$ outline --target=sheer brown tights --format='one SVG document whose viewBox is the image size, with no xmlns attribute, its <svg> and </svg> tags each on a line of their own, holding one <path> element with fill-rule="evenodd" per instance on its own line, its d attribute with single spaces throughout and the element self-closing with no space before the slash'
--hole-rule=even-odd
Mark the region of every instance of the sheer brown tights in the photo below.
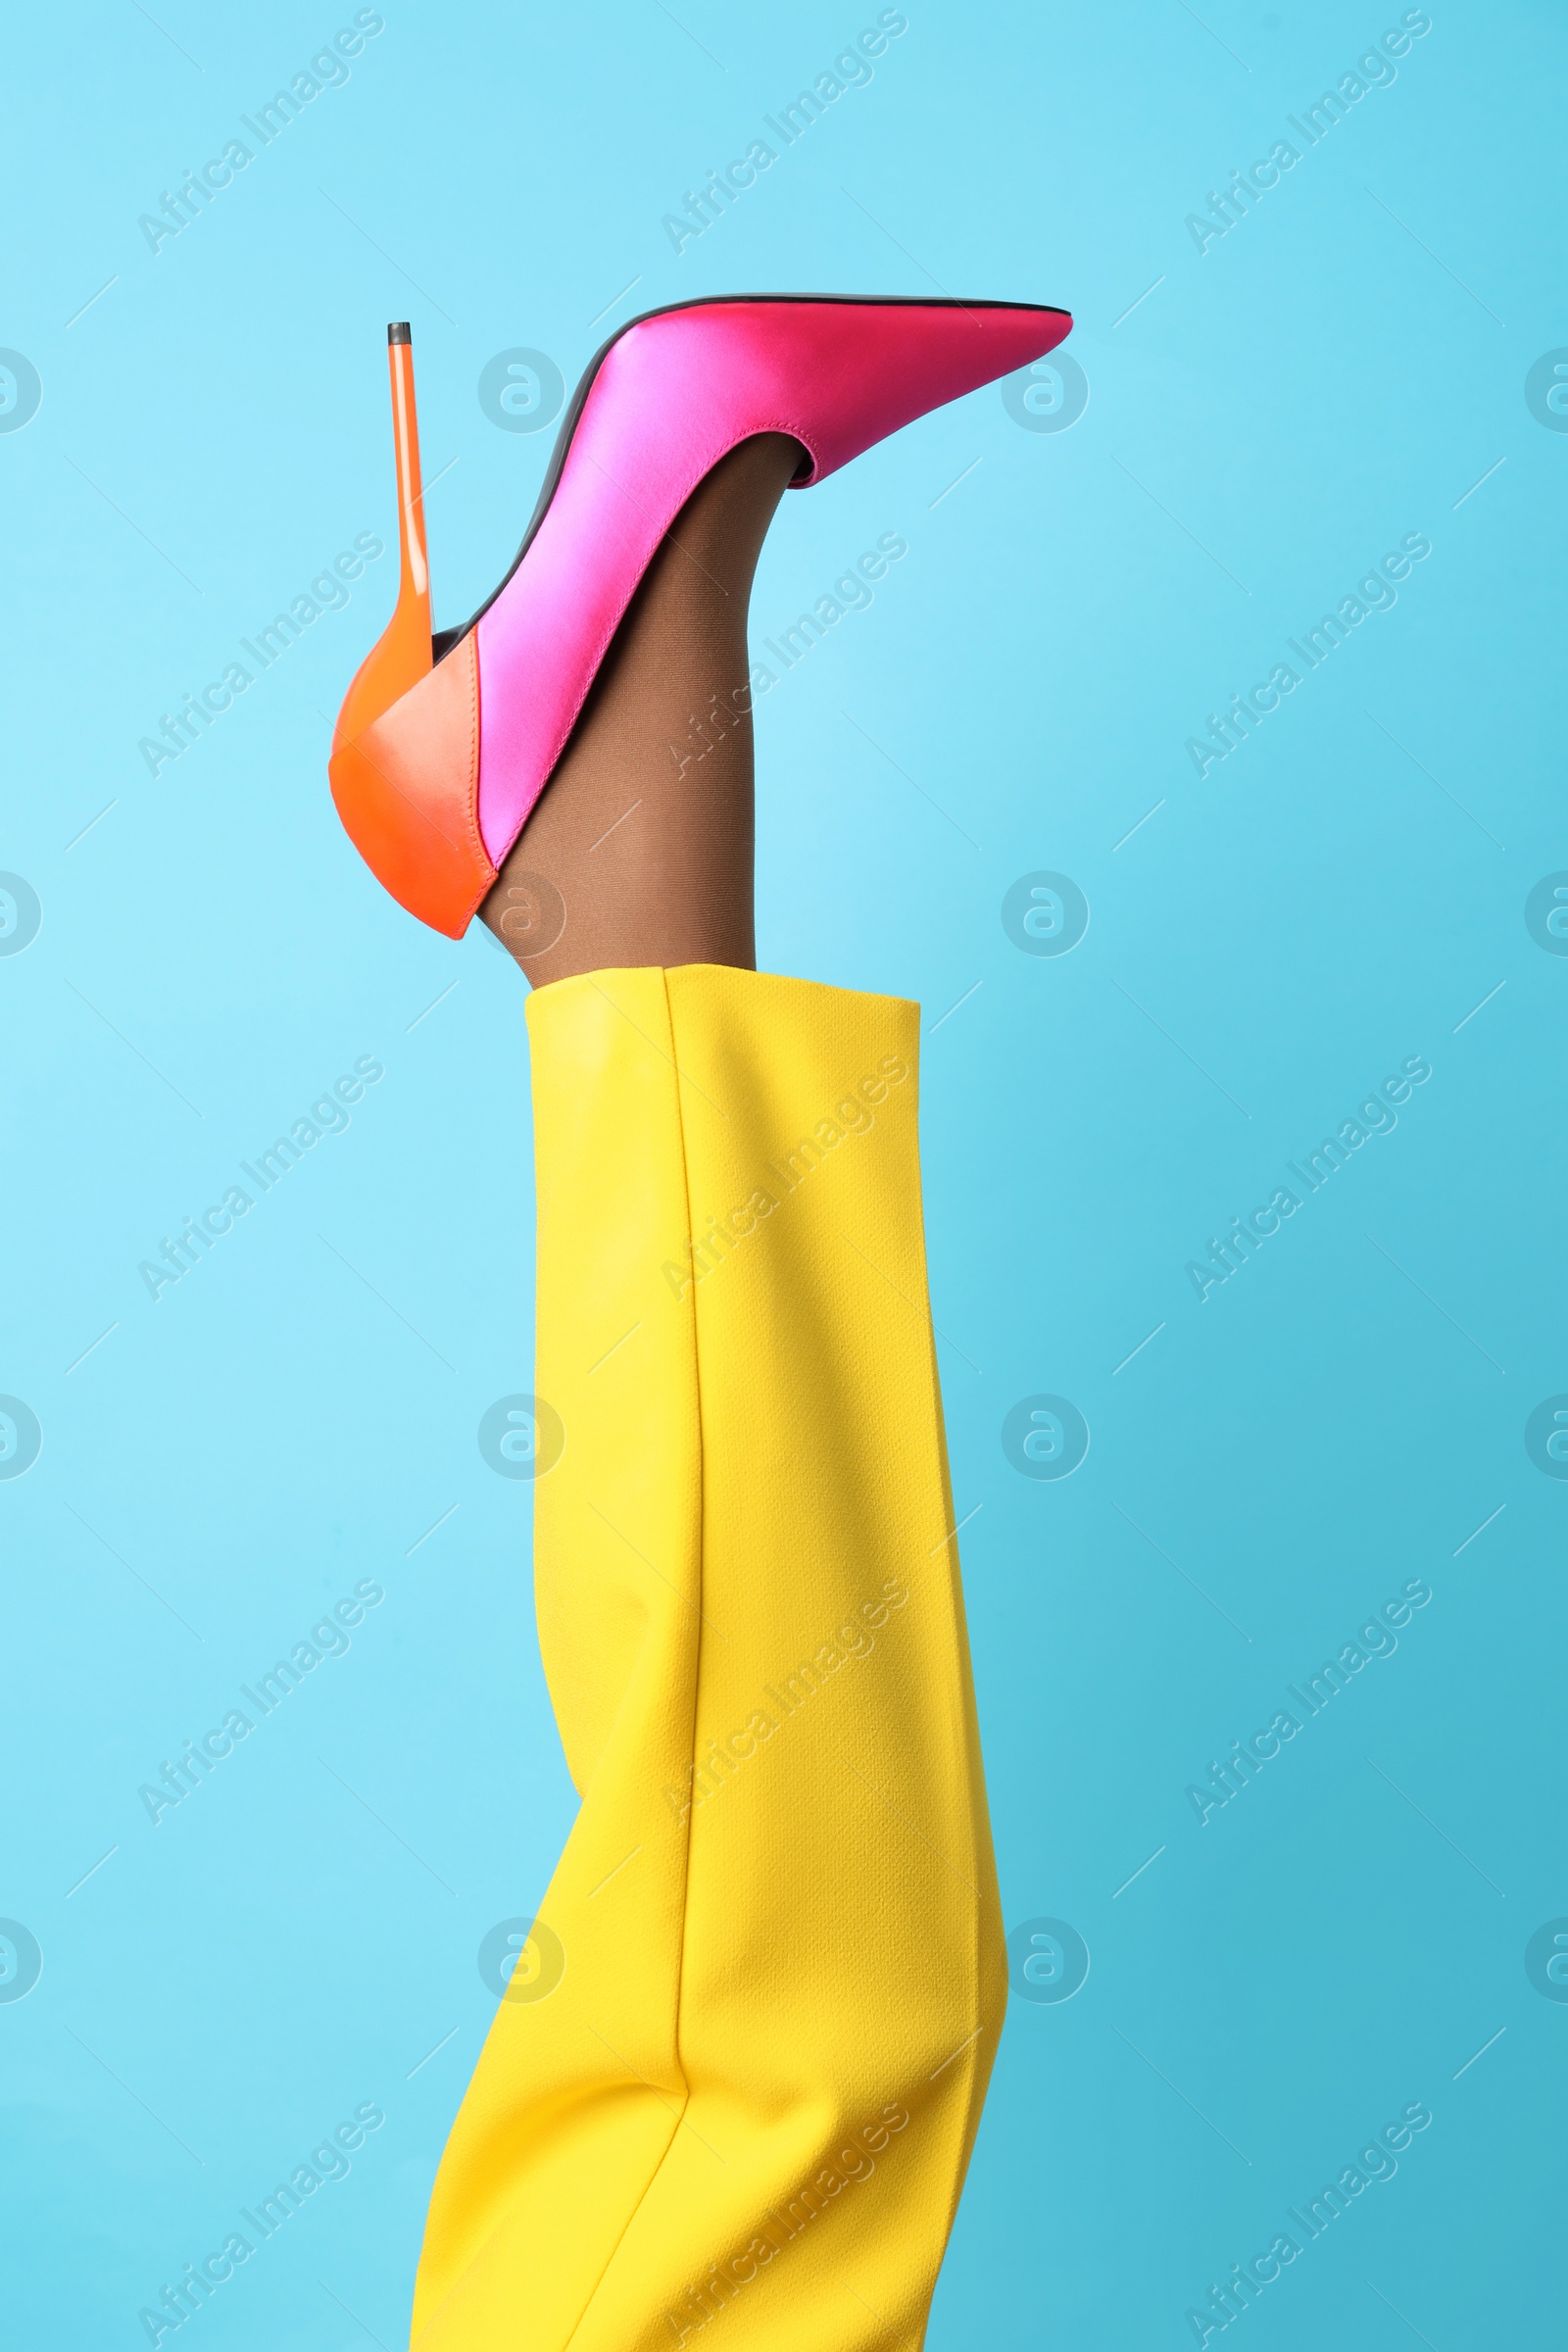
<svg viewBox="0 0 1568 2352">
<path fill-rule="evenodd" d="M 716 962 L 755 970 L 753 734 L 748 691 L 747 614 L 755 566 L 771 517 L 802 453 L 788 436 L 766 433 L 744 442 L 706 476 L 661 544 L 607 656 L 566 751 L 479 912 L 535 985 L 603 967 Z"/>
</svg>

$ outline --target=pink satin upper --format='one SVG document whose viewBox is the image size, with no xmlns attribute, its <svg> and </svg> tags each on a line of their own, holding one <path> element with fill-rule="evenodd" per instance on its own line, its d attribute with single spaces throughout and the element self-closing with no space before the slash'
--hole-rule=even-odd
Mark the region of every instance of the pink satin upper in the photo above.
<svg viewBox="0 0 1568 2352">
<path fill-rule="evenodd" d="M 636 584 L 680 508 L 718 460 L 745 438 L 768 430 L 791 434 L 810 453 L 814 482 L 922 414 L 1045 355 L 1070 331 L 1071 318 L 1059 312 L 883 304 L 739 301 L 671 311 L 627 329 L 607 353 L 589 392 L 550 507 L 518 569 L 477 624 L 480 724 L 479 825 L 487 854 L 498 868 L 551 775 Z"/>
</svg>

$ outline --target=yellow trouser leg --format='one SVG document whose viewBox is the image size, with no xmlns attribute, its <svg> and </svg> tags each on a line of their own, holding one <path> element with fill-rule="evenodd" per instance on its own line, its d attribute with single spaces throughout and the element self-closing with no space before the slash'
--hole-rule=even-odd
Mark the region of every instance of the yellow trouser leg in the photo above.
<svg viewBox="0 0 1568 2352">
<path fill-rule="evenodd" d="M 565 1954 L 560 1984 L 522 1973 L 496 2019 L 445 2153 L 430 2209 L 414 2310 L 416 2352 L 653 2352 L 715 2323 L 729 2352 L 856 2352 L 921 2337 L 1000 2031 L 1005 1984 L 926 1293 L 916 1134 L 915 1006 L 720 966 L 586 974 L 530 998 L 539 1203 L 537 1387 L 564 1421 L 565 1452 L 536 1490 L 536 1580 L 543 1657 L 581 1811 L 539 1915 Z"/>
</svg>

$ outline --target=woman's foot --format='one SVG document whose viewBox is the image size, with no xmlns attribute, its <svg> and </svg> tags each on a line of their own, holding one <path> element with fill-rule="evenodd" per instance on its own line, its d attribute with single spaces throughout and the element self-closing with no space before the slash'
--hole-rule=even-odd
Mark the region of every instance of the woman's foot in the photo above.
<svg viewBox="0 0 1568 2352">
<path fill-rule="evenodd" d="M 754 767 L 746 616 L 755 567 L 770 519 L 803 454 L 796 440 L 768 432 L 746 440 L 713 467 L 680 513 L 652 562 L 607 655 L 569 743 L 479 912 L 536 986 L 593 969 L 710 962 L 756 969 L 753 895 Z"/>
<path fill-rule="evenodd" d="M 751 963 L 749 744 L 744 621 L 751 566 L 780 487 L 817 482 L 911 420 L 1044 356 L 1067 333 L 1070 317 L 1035 304 L 810 296 L 702 297 L 634 318 L 596 355 L 575 392 L 515 562 L 468 624 L 432 634 L 408 327 L 394 325 L 389 346 L 400 519 L 399 608 L 345 694 L 328 764 L 334 800 L 352 840 L 393 898 L 433 928 L 456 940 L 502 881 L 513 895 L 486 915 L 539 980 L 621 956 L 647 962 L 710 956 Z M 624 822 L 629 839 L 593 865 Z M 549 818 L 530 821 L 552 785 Z M 512 856 L 527 824 L 530 848 Z"/>
</svg>

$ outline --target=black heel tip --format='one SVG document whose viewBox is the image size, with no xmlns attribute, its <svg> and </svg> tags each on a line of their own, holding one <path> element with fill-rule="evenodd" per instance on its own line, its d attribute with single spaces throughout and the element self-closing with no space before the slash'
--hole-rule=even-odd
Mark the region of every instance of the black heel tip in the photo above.
<svg viewBox="0 0 1568 2352">
<path fill-rule="evenodd" d="M 389 346 L 404 345 L 412 345 L 412 334 L 410 322 L 405 321 L 388 323 L 387 338 Z"/>
</svg>

